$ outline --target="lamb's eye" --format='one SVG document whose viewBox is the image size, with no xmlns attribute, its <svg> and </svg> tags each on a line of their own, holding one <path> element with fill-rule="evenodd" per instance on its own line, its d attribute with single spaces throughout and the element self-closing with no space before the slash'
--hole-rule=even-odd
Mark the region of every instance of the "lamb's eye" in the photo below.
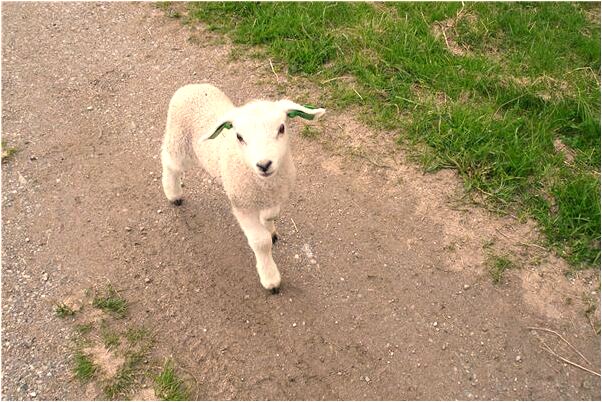
<svg viewBox="0 0 602 402">
<path fill-rule="evenodd" d="M 243 137 L 239 134 L 237 132 L 237 138 L 240 143 L 244 143 L 244 141 Z"/>
<path fill-rule="evenodd" d="M 278 134 L 280 135 L 284 133 L 285 129 L 285 128 L 284 124 L 281 124 L 279 128 Z"/>
</svg>

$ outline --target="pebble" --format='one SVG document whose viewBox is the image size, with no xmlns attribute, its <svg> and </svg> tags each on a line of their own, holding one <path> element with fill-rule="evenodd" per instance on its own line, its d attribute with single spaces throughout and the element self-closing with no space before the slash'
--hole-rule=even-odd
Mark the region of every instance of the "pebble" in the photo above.
<svg viewBox="0 0 602 402">
<path fill-rule="evenodd" d="M 468 284 L 464 284 L 463 289 L 466 290 L 470 289 L 470 285 Z"/>
<path fill-rule="evenodd" d="M 144 279 L 145 283 L 150 283 L 151 281 L 151 279 L 147 277 L 147 278 Z"/>
<path fill-rule="evenodd" d="M 88 106 L 86 109 L 89 111 L 93 110 L 93 107 L 92 106 Z"/>
<path fill-rule="evenodd" d="M 30 395 L 32 397 L 36 397 L 37 395 L 37 393 L 35 392 L 31 392 Z"/>
<path fill-rule="evenodd" d="M 310 259 L 310 264 L 315 265 L 317 262 L 315 259 Z"/>
<path fill-rule="evenodd" d="M 298 325 L 295 323 L 293 323 L 292 326 L 295 327 Z"/>
<path fill-rule="evenodd" d="M 42 276 L 42 280 L 44 281 L 48 281 L 49 277 L 48 273 L 46 273 L 44 272 Z"/>
<path fill-rule="evenodd" d="M 159 208 L 157 211 L 158 214 L 161 214 L 162 212 L 161 208 L 160 210 Z"/>
<path fill-rule="evenodd" d="M 127 227 L 126 225 L 125 230 L 128 232 L 132 231 L 132 228 L 128 226 Z"/>
<path fill-rule="evenodd" d="M 294 257 L 295 259 L 299 259 L 300 258 L 298 254 L 295 254 Z"/>
<path fill-rule="evenodd" d="M 517 355 L 515 359 L 516 362 L 521 362 L 522 358 L 520 355 Z"/>
<path fill-rule="evenodd" d="M 367 376 L 365 376 L 365 380 L 366 382 L 370 382 L 371 381 L 369 377 Z"/>
<path fill-rule="evenodd" d="M 438 322 L 436 320 L 434 323 L 433 321 L 433 326 L 436 327 L 438 326 Z"/>
</svg>

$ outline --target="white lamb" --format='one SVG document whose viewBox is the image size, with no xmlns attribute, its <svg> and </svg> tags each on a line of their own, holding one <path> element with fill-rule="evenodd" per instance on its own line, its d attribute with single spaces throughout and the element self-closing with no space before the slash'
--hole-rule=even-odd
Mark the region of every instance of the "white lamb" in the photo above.
<svg viewBox="0 0 602 402">
<path fill-rule="evenodd" d="M 272 101 L 254 100 L 236 108 L 224 93 L 210 84 L 191 84 L 183 87 L 176 91 L 169 104 L 166 129 L 161 156 L 163 168 L 162 182 L 165 195 L 175 205 L 182 204 L 181 174 L 198 161 L 209 174 L 221 182 L 232 206 L 232 210 L 246 236 L 256 258 L 256 265 L 262 286 L 276 294 L 280 290 L 281 276 L 272 257 L 272 244 L 278 239 L 274 222 L 288 197 L 295 180 L 296 173 L 289 146 L 288 132 L 285 122 L 286 118 L 298 116 L 311 120 L 324 114 L 326 110 L 302 106 L 288 100 Z"/>
</svg>

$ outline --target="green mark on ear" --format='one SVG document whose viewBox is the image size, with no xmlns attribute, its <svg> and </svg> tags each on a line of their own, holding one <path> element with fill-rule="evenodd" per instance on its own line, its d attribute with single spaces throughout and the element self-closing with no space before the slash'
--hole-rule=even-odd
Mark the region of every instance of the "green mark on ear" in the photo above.
<svg viewBox="0 0 602 402">
<path fill-rule="evenodd" d="M 293 118 L 298 116 L 308 120 L 313 120 L 315 116 L 316 115 L 306 113 L 300 110 L 291 110 L 286 113 L 289 118 Z M 317 107 L 309 105 L 303 105 L 305 108 L 310 109 L 317 109 Z"/>
<path fill-rule="evenodd" d="M 208 137 L 208 139 L 213 139 L 217 137 L 223 129 L 230 129 L 233 127 L 231 122 L 229 122 L 227 121 L 220 125 L 211 136 Z"/>
</svg>

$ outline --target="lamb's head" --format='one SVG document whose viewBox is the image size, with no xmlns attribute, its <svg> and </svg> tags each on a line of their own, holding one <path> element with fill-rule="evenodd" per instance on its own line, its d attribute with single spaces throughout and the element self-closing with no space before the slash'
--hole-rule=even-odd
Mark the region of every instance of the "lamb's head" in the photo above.
<svg viewBox="0 0 602 402">
<path fill-rule="evenodd" d="M 310 120 L 318 118 L 324 113 L 326 109 L 302 106 L 288 100 L 273 101 L 255 100 L 240 107 L 235 108 L 222 117 L 204 138 L 208 140 L 216 138 L 222 130 L 229 129 L 224 133 L 233 137 L 226 140 L 236 142 L 235 146 L 246 165 L 260 177 L 267 178 L 277 171 L 282 161 L 289 151 L 289 139 L 286 124 L 286 118 L 298 116 Z"/>
</svg>

